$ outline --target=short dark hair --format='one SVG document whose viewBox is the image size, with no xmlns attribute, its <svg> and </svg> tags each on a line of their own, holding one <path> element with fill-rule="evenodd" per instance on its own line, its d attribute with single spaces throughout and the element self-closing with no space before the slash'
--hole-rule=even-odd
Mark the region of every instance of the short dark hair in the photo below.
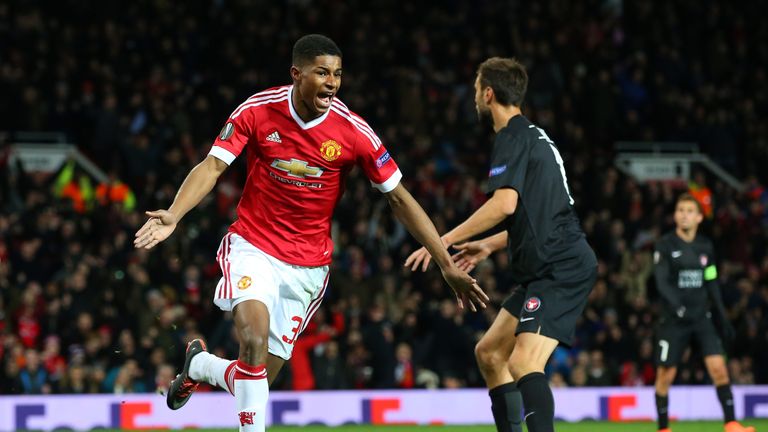
<svg viewBox="0 0 768 432">
<path fill-rule="evenodd" d="M 481 89 L 489 87 L 493 89 L 496 100 L 502 105 L 507 106 L 513 105 L 518 107 L 522 105 L 527 88 L 528 78 L 525 66 L 514 58 L 508 58 L 492 57 L 483 62 L 478 69 L 478 73 Z"/>
<path fill-rule="evenodd" d="M 302 65 L 314 61 L 315 57 L 327 55 L 342 57 L 342 52 L 333 40 L 323 35 L 317 34 L 310 34 L 304 36 L 297 40 L 293 47 L 292 56 L 292 61 L 294 65 Z"/>
<path fill-rule="evenodd" d="M 704 214 L 701 202 L 695 197 L 691 194 L 686 192 L 682 194 L 678 197 L 676 202 L 676 206 L 681 203 L 684 202 L 690 202 L 694 203 L 699 213 Z"/>
</svg>

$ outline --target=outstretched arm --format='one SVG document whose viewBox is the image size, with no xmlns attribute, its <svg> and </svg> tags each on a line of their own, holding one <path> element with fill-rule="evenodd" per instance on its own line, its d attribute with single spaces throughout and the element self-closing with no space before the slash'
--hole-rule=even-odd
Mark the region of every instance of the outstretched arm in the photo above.
<svg viewBox="0 0 768 432">
<path fill-rule="evenodd" d="M 495 251 L 505 247 L 507 243 L 508 235 L 507 231 L 503 231 L 494 235 L 475 241 L 467 242 L 453 246 L 460 251 L 452 256 L 458 267 L 463 270 L 469 272 L 475 268 L 478 263 L 486 258 Z"/>
<path fill-rule="evenodd" d="M 445 247 L 464 241 L 497 225 L 515 212 L 518 202 L 518 194 L 515 189 L 503 188 L 495 191 L 491 198 L 477 210 L 465 221 L 442 237 Z M 427 249 L 421 248 L 410 255 L 404 265 L 414 271 L 421 265 L 422 271 L 426 271 L 432 256 Z"/>
<path fill-rule="evenodd" d="M 166 210 L 146 211 L 149 220 L 136 232 L 134 243 L 136 248 L 150 249 L 168 237 L 174 231 L 177 224 L 190 210 L 199 204 L 202 200 L 212 189 L 218 178 L 228 165 L 216 157 L 209 155 L 190 171 L 179 189 L 171 206 Z"/>
<path fill-rule="evenodd" d="M 465 272 L 460 270 L 452 260 L 441 240 L 432 222 L 421 207 L 402 184 L 398 184 L 392 191 L 384 193 L 396 217 L 417 240 L 435 257 L 435 261 L 440 268 L 444 277 L 456 294 L 459 307 L 463 307 L 467 302 L 471 310 L 476 311 L 475 304 L 483 308 L 488 297 L 480 288 L 474 279 Z"/>
<path fill-rule="evenodd" d="M 449 244 L 455 244 L 467 240 L 492 228 L 514 213 L 517 207 L 518 201 L 518 193 L 515 189 L 507 188 L 503 188 L 495 191 L 491 198 L 487 201 L 465 221 L 443 236 L 444 240 Z"/>
</svg>

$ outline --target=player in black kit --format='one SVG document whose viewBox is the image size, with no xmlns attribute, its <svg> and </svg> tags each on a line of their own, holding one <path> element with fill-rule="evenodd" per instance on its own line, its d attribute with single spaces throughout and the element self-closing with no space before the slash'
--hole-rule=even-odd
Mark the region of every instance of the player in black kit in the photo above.
<svg viewBox="0 0 768 432">
<path fill-rule="evenodd" d="M 669 432 L 668 409 L 668 393 L 677 371 L 677 365 L 692 338 L 696 340 L 702 351 L 708 372 L 717 390 L 717 394 L 724 413 L 725 432 L 754 432 L 754 427 L 744 427 L 735 420 L 733 399 L 721 341 L 711 318 L 710 301 L 715 305 L 719 326 L 726 340 L 733 337 L 735 331 L 727 319 L 719 288 L 712 241 L 697 232 L 703 217 L 700 205 L 691 194 L 683 194 L 678 198 L 674 215 L 676 230 L 660 238 L 656 244 L 654 255 L 656 283 L 663 305 L 658 332 L 657 356 L 656 401 L 658 416 L 658 428 L 660 432 Z"/>
<path fill-rule="evenodd" d="M 520 109 L 527 86 L 527 75 L 524 67 L 514 59 L 490 58 L 480 65 L 475 83 L 477 112 L 481 120 L 490 120 L 496 133 L 488 181 L 488 201 L 465 221 L 442 237 L 445 247 L 453 246 L 460 251 L 454 258 L 461 268 L 468 271 L 494 251 L 508 247 L 512 277 L 519 285 L 507 299 L 491 327 L 477 344 L 475 351 L 479 367 L 489 389 L 494 419 L 499 432 L 522 431 L 520 399 L 524 402 L 526 423 L 530 432 L 553 432 L 554 400 L 543 369 L 558 343 L 569 345 L 574 335 L 575 323 L 583 310 L 596 278 L 597 260 L 586 239 L 574 210 L 561 155 L 547 134 L 523 116 Z M 429 254 L 423 247 L 407 258 L 406 267 L 427 269 Z M 498 225 L 505 229 L 491 237 L 460 244 Z"/>
</svg>

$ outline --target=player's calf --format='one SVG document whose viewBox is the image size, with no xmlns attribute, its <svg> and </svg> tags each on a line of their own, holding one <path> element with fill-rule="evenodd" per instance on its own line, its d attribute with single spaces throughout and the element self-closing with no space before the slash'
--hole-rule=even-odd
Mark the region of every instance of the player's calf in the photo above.
<svg viewBox="0 0 768 432">
<path fill-rule="evenodd" d="M 234 391 L 241 432 L 261 432 L 265 430 L 266 409 L 269 392 L 266 365 L 269 333 L 270 315 L 269 311 L 263 302 L 254 299 L 242 302 L 234 308 L 234 319 L 240 341 L 240 356 L 235 366 L 234 383 Z"/>
<path fill-rule="evenodd" d="M 522 432 L 522 397 L 507 368 L 508 353 L 501 352 L 500 348 L 491 343 L 489 338 L 482 338 L 475 347 L 475 354 L 478 365 L 489 389 L 489 396 L 491 400 L 491 407 L 497 432 Z"/>
<path fill-rule="evenodd" d="M 525 420 L 530 432 L 554 432 L 554 399 L 546 377 L 543 372 L 545 365 L 558 343 L 555 339 L 538 334 L 525 332 L 519 334 L 515 348 L 510 357 L 509 366 L 521 393 L 525 410 Z"/>
<path fill-rule="evenodd" d="M 667 396 L 670 388 L 676 376 L 677 368 L 676 366 L 669 367 L 663 366 L 658 366 L 657 371 L 655 385 L 656 394 L 664 396 Z"/>
<path fill-rule="evenodd" d="M 669 415 L 668 411 L 669 399 L 669 389 L 675 379 L 677 368 L 674 366 L 659 366 L 657 369 L 657 374 L 655 384 L 655 401 L 657 413 L 657 423 L 659 431 L 665 431 L 669 432 Z"/>
<path fill-rule="evenodd" d="M 234 309 L 234 319 L 240 343 L 239 360 L 250 365 L 258 365 L 265 364 L 267 356 L 270 319 L 270 312 L 266 305 L 262 302 L 255 299 L 240 302 Z"/>
<path fill-rule="evenodd" d="M 489 330 L 481 339 L 475 347 L 475 356 L 479 367 L 488 387 L 492 412 L 497 432 L 522 432 L 522 398 L 507 366 L 508 359 L 515 346 L 516 339 L 514 335 L 517 319 L 510 314 L 506 310 L 502 309 Z"/>
</svg>

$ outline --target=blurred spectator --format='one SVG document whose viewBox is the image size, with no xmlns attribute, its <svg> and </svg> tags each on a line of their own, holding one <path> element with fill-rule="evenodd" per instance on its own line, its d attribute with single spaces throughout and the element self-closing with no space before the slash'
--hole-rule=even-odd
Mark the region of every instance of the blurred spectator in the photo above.
<svg viewBox="0 0 768 432">
<path fill-rule="evenodd" d="M 694 175 L 694 179 L 689 184 L 689 192 L 699 203 L 706 219 L 712 218 L 713 214 L 713 192 L 706 184 L 705 177 L 702 172 L 698 172 Z"/>
<path fill-rule="evenodd" d="M 452 373 L 448 373 L 443 376 L 442 388 L 449 389 L 456 389 L 466 387 L 466 380 L 463 379 L 456 374 Z"/>
<path fill-rule="evenodd" d="M 369 354 L 366 350 L 363 344 L 362 336 L 357 329 L 348 333 L 346 342 L 348 349 L 346 361 L 349 378 L 353 388 L 359 389 L 364 388 L 369 388 L 372 369 L 368 364 L 369 360 Z"/>
<path fill-rule="evenodd" d="M 609 371 L 606 368 L 604 361 L 603 352 L 598 350 L 595 350 L 590 353 L 589 367 L 586 374 L 588 375 L 586 385 L 589 386 L 608 386 L 612 384 L 612 378 Z"/>
<path fill-rule="evenodd" d="M 583 387 L 588 385 L 588 378 L 587 373 L 584 367 L 580 365 L 575 367 L 574 367 L 571 373 L 570 382 L 573 387 Z"/>
<path fill-rule="evenodd" d="M 67 200 L 76 212 L 82 214 L 89 210 L 93 203 L 94 193 L 90 178 L 86 173 L 76 173 L 75 161 L 68 161 L 64 166 L 56 179 L 54 186 L 54 196 Z"/>
<path fill-rule="evenodd" d="M 361 329 L 364 343 L 367 351 L 370 355 L 371 375 L 371 383 L 374 388 L 394 388 L 395 366 L 394 334 L 390 323 L 386 318 L 384 309 L 380 304 L 376 304 L 369 309 L 368 320 Z"/>
<path fill-rule="evenodd" d="M 335 335 L 343 333 L 345 327 L 343 314 L 337 313 L 332 313 L 333 319 L 332 327 L 325 324 L 325 311 L 318 310 L 302 334 L 302 336 L 295 341 L 293 353 L 289 363 L 292 371 L 292 390 L 310 390 L 316 388 L 316 381 L 310 360 L 310 352 L 318 348 L 325 348 L 321 344 L 330 341 Z"/>
<path fill-rule="evenodd" d="M 84 367 L 79 365 L 73 365 L 66 369 L 66 374 L 62 377 L 59 389 L 60 393 L 77 394 L 84 394 L 93 392 L 89 386 L 87 380 L 87 373 Z"/>
<path fill-rule="evenodd" d="M 406 389 L 415 387 L 415 373 L 412 358 L 412 349 L 407 343 L 401 343 L 397 345 L 395 354 L 397 363 L 395 369 L 395 383 L 397 387 Z"/>
<path fill-rule="evenodd" d="M 65 358 L 61 354 L 60 349 L 61 349 L 59 336 L 51 335 L 46 338 L 42 355 L 42 361 L 45 369 L 48 374 L 48 378 L 51 383 L 55 385 L 61 380 L 65 373 L 67 367 Z"/>
<path fill-rule="evenodd" d="M 42 366 L 38 352 L 33 349 L 27 349 L 24 359 L 24 365 L 18 373 L 18 387 L 23 394 L 47 394 L 51 393 L 51 386 L 48 381 L 48 374 Z"/>
<path fill-rule="evenodd" d="M 315 377 L 316 389 L 322 390 L 345 389 L 349 387 L 346 368 L 340 355 L 338 342 L 332 340 L 324 344 L 320 356 L 316 357 L 314 362 L 313 369 Z"/>
<path fill-rule="evenodd" d="M 119 366 L 115 366 L 106 376 L 103 386 L 105 391 L 117 394 L 146 392 L 148 390 L 140 379 L 143 372 L 139 368 L 138 361 L 131 359 Z"/>
<path fill-rule="evenodd" d="M 95 194 L 95 198 L 99 204 L 103 206 L 115 204 L 123 211 L 129 212 L 134 210 L 136 203 L 136 199 L 134 194 L 128 185 L 119 180 L 113 171 L 107 181 L 100 184 L 96 187 Z"/>
<path fill-rule="evenodd" d="M 551 375 L 550 376 L 550 386 L 553 388 L 564 387 L 568 387 L 568 385 L 564 377 L 561 373 L 557 372 L 556 372 Z"/>
<path fill-rule="evenodd" d="M 157 368 L 157 372 L 154 378 L 154 384 L 156 391 L 164 394 L 167 390 L 170 382 L 175 378 L 176 374 L 176 370 L 174 366 L 167 364 L 162 364 Z"/>
</svg>

